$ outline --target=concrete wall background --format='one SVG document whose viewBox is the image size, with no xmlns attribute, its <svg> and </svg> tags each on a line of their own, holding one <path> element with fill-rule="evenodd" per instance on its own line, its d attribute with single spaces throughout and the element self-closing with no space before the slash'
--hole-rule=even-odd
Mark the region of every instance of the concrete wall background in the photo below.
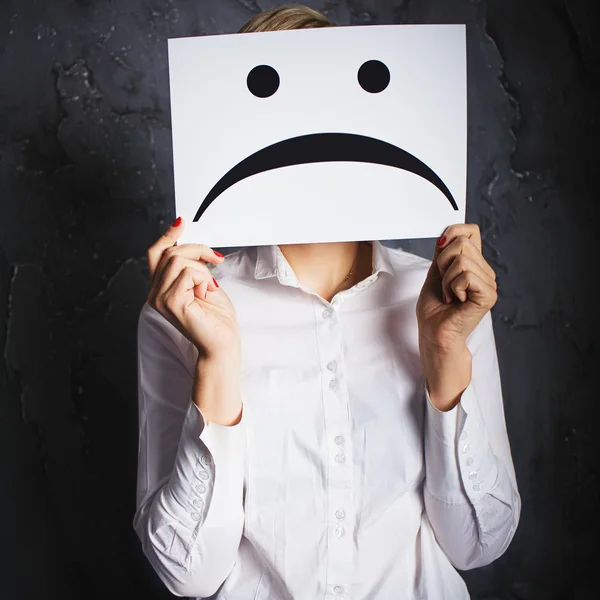
<svg viewBox="0 0 600 600">
<path fill-rule="evenodd" d="M 142 555 L 131 525 L 134 507 L 137 442 L 136 369 L 136 322 L 148 289 L 146 249 L 174 218 L 166 38 L 234 32 L 256 12 L 283 3 L 269 0 L 99 0 L 1 0 L 0 5 L 0 490 L 1 582 L 5 599 L 54 598 L 169 597 Z M 340 25 L 388 23 L 467 23 L 469 56 L 469 160 L 467 221 L 481 225 L 485 257 L 498 274 L 499 300 L 492 311 L 502 376 L 507 422 L 523 504 L 520 527 L 509 550 L 491 566 L 463 573 L 474 599 L 585 599 L 597 597 L 598 463 L 598 366 L 596 273 L 597 157 L 600 52 L 589 0 L 331 0 L 305 1 Z M 431 258 L 434 239 L 392 243 Z"/>
</svg>

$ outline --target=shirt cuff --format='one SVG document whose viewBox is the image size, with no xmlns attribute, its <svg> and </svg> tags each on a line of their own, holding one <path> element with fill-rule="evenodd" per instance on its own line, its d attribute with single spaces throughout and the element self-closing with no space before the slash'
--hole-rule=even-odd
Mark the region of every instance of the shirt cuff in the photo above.
<svg viewBox="0 0 600 600">
<path fill-rule="evenodd" d="M 207 425 L 201 411 L 194 402 L 190 400 L 183 427 L 175 463 L 170 482 L 171 498 L 181 509 L 175 512 L 192 528 L 200 524 L 204 527 L 220 527 L 230 523 L 233 516 L 242 509 L 245 459 L 246 449 L 245 426 L 242 407 L 242 418 L 236 425 L 224 426 L 210 421 Z"/>
<path fill-rule="evenodd" d="M 425 439 L 426 485 L 429 492 L 438 499 L 448 503 L 476 502 L 495 486 L 498 474 L 498 465 L 488 439 L 485 426 L 472 381 L 462 393 L 458 404 L 448 411 L 439 411 L 432 403 L 426 385 L 423 386 L 427 405 L 426 416 Z"/>
</svg>

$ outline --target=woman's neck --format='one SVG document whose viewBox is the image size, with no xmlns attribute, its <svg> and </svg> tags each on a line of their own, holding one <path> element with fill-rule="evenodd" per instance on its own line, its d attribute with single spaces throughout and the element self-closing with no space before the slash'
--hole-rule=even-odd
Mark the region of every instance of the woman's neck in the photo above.
<svg viewBox="0 0 600 600">
<path fill-rule="evenodd" d="M 294 272 L 299 282 L 316 292 L 324 299 L 330 302 L 339 285 L 338 292 L 351 287 L 369 276 L 372 272 L 372 244 L 367 242 L 351 242 L 341 242 L 279 245 L 280 249 Z M 353 273 L 346 281 L 342 283 L 356 260 Z"/>
</svg>

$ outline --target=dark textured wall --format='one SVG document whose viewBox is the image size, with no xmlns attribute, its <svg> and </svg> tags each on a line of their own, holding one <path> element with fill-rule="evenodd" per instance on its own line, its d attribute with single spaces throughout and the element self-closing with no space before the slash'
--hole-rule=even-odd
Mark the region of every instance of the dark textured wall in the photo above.
<svg viewBox="0 0 600 600">
<path fill-rule="evenodd" d="M 281 3 L 268 0 L 99 0 L 0 0 L 0 12 L 0 509 L 0 597 L 8 599 L 129 597 L 162 598 L 169 596 L 146 562 L 132 528 L 137 444 L 136 367 L 136 318 L 148 292 L 146 249 L 174 218 L 166 38 L 234 32 L 256 12 Z M 598 366 L 596 274 L 596 193 L 600 55 L 590 0 L 446 0 L 306 1 L 339 24 L 414 23 L 467 23 L 470 121 L 467 220 L 481 225 L 485 257 L 498 273 L 499 299 L 493 311 L 508 427 L 523 504 L 520 526 L 508 551 L 491 566 L 463 573 L 474 599 L 585 599 L 598 597 L 596 532 L 598 528 Z M 432 257 L 434 240 L 395 242 L 418 254 Z"/>
</svg>

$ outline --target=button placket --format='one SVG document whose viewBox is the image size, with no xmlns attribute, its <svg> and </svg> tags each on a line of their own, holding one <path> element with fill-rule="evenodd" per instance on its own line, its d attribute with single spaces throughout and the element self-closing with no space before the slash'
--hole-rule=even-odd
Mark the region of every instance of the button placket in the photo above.
<svg viewBox="0 0 600 600">
<path fill-rule="evenodd" d="M 345 462 L 345 455 L 343 451 L 344 438 L 340 434 L 334 438 L 334 443 L 337 448 L 337 452 L 334 457 L 337 463 L 341 463 Z"/>
<path fill-rule="evenodd" d="M 326 492 L 329 512 L 326 518 L 326 524 L 329 541 L 326 562 L 326 580 L 334 583 L 328 589 L 329 595 L 341 595 L 352 578 L 354 559 L 354 550 L 352 541 L 351 528 L 354 521 L 352 450 L 350 442 L 350 418 L 343 357 L 343 345 L 340 329 L 341 325 L 338 311 L 317 303 L 315 307 L 318 344 L 322 364 L 323 406 L 328 458 L 333 466 L 329 470 Z M 339 307 L 342 298 L 337 298 Z"/>
</svg>

